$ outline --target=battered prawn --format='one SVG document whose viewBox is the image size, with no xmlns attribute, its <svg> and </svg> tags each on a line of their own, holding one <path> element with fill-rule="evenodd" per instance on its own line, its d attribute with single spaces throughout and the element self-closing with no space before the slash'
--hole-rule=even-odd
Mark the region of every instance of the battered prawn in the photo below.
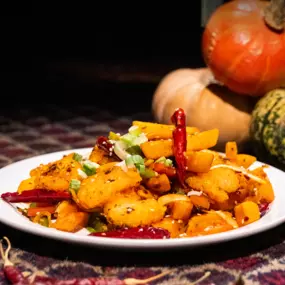
<svg viewBox="0 0 285 285">
<path fill-rule="evenodd" d="M 107 203 L 104 207 L 104 213 L 109 223 L 118 226 L 122 226 L 133 227 L 150 225 L 159 221 L 163 219 L 166 211 L 166 207 L 159 204 L 157 200 L 151 198 L 143 200 L 138 199 L 134 199 L 123 197 L 115 197 Z"/>
<path fill-rule="evenodd" d="M 127 189 L 134 187 L 138 187 L 142 179 L 140 175 L 136 169 L 129 169 L 125 172 L 120 166 L 116 166 L 112 162 L 110 167 L 106 164 L 103 171 L 102 169 L 95 174 L 83 180 L 77 194 L 76 202 L 85 210 L 93 210 L 97 208 L 101 208 L 110 200 L 119 193 Z"/>
</svg>

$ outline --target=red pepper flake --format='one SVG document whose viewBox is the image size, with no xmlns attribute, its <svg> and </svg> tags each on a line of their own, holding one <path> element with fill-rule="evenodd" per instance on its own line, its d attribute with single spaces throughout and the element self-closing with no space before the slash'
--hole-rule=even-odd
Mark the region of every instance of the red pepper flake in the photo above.
<svg viewBox="0 0 285 285">
<path fill-rule="evenodd" d="M 178 108 L 174 113 L 171 118 L 172 123 L 176 126 L 176 127 L 173 132 L 173 151 L 177 166 L 177 176 L 182 188 L 187 188 L 187 186 L 185 182 L 186 172 L 186 163 L 187 161 L 185 155 L 184 155 L 186 151 L 187 145 L 186 124 L 186 118 L 184 110 L 180 108 Z"/>
</svg>

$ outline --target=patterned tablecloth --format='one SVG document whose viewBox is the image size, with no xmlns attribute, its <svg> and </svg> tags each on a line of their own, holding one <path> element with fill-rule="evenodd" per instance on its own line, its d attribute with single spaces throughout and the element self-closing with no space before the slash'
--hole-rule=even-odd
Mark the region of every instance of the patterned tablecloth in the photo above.
<svg viewBox="0 0 285 285">
<path fill-rule="evenodd" d="M 277 285 L 285 284 L 285 228 L 284 224 L 272 230 L 244 239 L 196 249 L 170 250 L 166 248 L 162 251 L 152 252 L 145 251 L 141 252 L 117 250 L 96 249 L 52 240 L 18 231 L 0 223 L 0 229 L 1 237 L 5 235 L 11 240 L 13 248 L 11 254 L 11 260 L 24 271 L 44 271 L 47 275 L 64 279 L 73 277 L 104 276 L 115 276 L 122 279 L 128 277 L 145 278 L 161 272 L 171 268 L 176 268 L 175 272 L 151 284 L 191 284 L 209 271 L 210 276 L 198 285 L 255 284 Z M 25 108 L 13 115 L 9 112 L 2 112 L 3 117 L 0 117 L 0 163 L 1 167 L 16 161 L 44 153 L 75 148 L 92 147 L 98 135 L 106 135 L 110 129 L 122 133 L 127 131 L 133 117 L 138 120 L 152 120 L 151 114 L 136 114 L 132 116 L 118 116 L 105 111 L 96 109 L 92 106 L 63 109 L 55 106 L 47 106 L 31 111 Z M 3 272 L 0 270 L 0 284 L 8 284 L 5 280 Z"/>
</svg>

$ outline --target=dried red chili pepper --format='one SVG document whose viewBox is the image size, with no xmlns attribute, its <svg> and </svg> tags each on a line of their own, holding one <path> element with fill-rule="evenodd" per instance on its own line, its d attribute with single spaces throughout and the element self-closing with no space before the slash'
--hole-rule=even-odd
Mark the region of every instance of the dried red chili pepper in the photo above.
<svg viewBox="0 0 285 285">
<path fill-rule="evenodd" d="M 19 269 L 11 263 L 8 256 L 11 248 L 10 242 L 8 238 L 4 237 L 8 245 L 7 249 L 5 254 L 1 242 L 0 244 L 0 252 L 2 257 L 4 261 L 4 270 L 5 276 L 10 283 L 14 285 L 68 285 L 129 285 L 148 284 L 148 283 L 156 280 L 168 274 L 170 274 L 170 270 L 151 277 L 143 280 L 136 279 L 132 278 L 128 278 L 123 280 L 113 277 L 108 278 L 102 277 L 75 278 L 67 280 L 58 280 L 58 279 L 46 276 L 41 276 L 34 274 L 30 275 L 30 277 L 25 277 Z"/>
<path fill-rule="evenodd" d="M 158 173 L 161 174 L 165 174 L 170 178 L 174 178 L 176 175 L 176 171 L 175 167 L 169 166 L 164 165 L 166 164 L 160 163 L 154 163 L 153 166 L 153 170 Z"/>
<path fill-rule="evenodd" d="M 129 278 L 122 280 L 115 277 L 106 278 L 104 277 L 94 277 L 78 279 L 60 280 L 55 279 L 57 278 L 53 278 L 42 276 L 36 276 L 32 284 L 35 285 L 130 285 L 147 284 L 171 273 L 174 270 L 168 270 L 170 271 L 163 272 L 157 275 L 148 278 L 143 280 L 131 278 Z"/>
<path fill-rule="evenodd" d="M 105 151 L 110 157 L 114 157 L 115 159 L 120 160 L 120 158 L 115 154 L 114 149 L 114 144 L 111 143 L 108 138 L 103 136 L 99 136 L 97 139 L 96 145 L 101 149 Z"/>
<path fill-rule="evenodd" d="M 186 158 L 184 154 L 186 151 L 187 145 L 186 124 L 186 117 L 183 109 L 179 108 L 174 112 L 174 113 L 171 118 L 172 123 L 176 126 L 176 127 L 173 132 L 173 150 L 175 159 L 177 166 L 177 173 L 178 179 L 182 187 L 183 188 L 187 188 L 187 186 L 185 182 L 186 170 Z"/>
<path fill-rule="evenodd" d="M 170 238 L 170 232 L 166 230 L 161 228 L 157 228 L 148 226 L 145 226 L 141 227 L 127 228 L 106 232 L 100 232 L 88 234 L 91 236 L 95 236 L 113 238 L 119 238 L 140 239 L 166 239 Z"/>
<path fill-rule="evenodd" d="M 31 190 L 25 191 L 20 194 L 16 192 L 12 192 L 3 193 L 0 197 L 5 201 L 9 203 L 13 203 L 26 202 L 26 203 L 33 202 L 44 202 L 49 203 L 56 202 L 64 200 L 71 198 L 71 194 L 69 192 L 63 191 L 58 192 L 39 189 L 33 189 L 35 190 Z"/>
<path fill-rule="evenodd" d="M 48 277 L 42 276 L 36 276 L 33 282 L 33 285 L 84 285 L 126 285 L 123 280 L 122 280 L 115 278 L 99 278 L 95 277 L 95 278 L 92 277 L 88 278 L 76 279 L 62 280 L 58 280 L 55 278 Z"/>
<path fill-rule="evenodd" d="M 3 269 L 5 276 L 10 282 L 12 284 L 16 284 L 29 285 L 30 283 L 28 279 L 29 278 L 24 277 L 24 276 L 19 269 L 12 264 L 8 257 L 11 247 L 10 241 L 5 237 L 4 238 L 8 245 L 5 254 L 2 246 L 2 242 L 0 245 L 0 250 L 1 256 L 4 261 L 4 265 Z"/>
</svg>

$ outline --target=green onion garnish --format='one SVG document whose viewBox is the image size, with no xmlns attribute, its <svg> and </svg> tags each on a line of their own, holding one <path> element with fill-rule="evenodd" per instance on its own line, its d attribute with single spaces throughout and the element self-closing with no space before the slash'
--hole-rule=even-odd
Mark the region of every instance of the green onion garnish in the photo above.
<svg viewBox="0 0 285 285">
<path fill-rule="evenodd" d="M 138 136 L 136 136 L 128 133 L 120 137 L 120 140 L 129 146 L 132 146 L 134 141 L 137 137 Z"/>
<path fill-rule="evenodd" d="M 83 156 L 77 153 L 74 153 L 73 158 L 74 160 L 80 162 L 82 160 Z"/>
<path fill-rule="evenodd" d="M 164 163 L 166 159 L 165 157 L 161 157 L 154 162 L 158 163 Z"/>
<path fill-rule="evenodd" d="M 165 163 L 167 167 L 168 166 L 173 166 L 173 161 L 170 159 L 166 159 Z"/>
<path fill-rule="evenodd" d="M 133 133 L 128 133 L 120 137 L 120 141 L 124 142 L 124 143 L 129 147 L 137 145 L 141 145 L 143 143 L 149 141 L 144 133 L 139 133 L 141 134 L 136 135 Z"/>
<path fill-rule="evenodd" d="M 125 160 L 127 166 L 135 166 L 137 167 L 141 165 L 144 165 L 144 159 L 139 155 L 134 155 L 127 157 Z"/>
<path fill-rule="evenodd" d="M 143 178 L 150 178 L 156 176 L 156 172 L 150 169 L 145 166 L 143 157 L 139 155 L 134 155 L 127 157 L 125 160 L 126 165 L 129 167 L 133 166 L 136 167 L 140 174 Z"/>
<path fill-rule="evenodd" d="M 144 167 L 140 167 L 139 169 L 140 175 L 144 178 L 148 179 L 156 176 L 156 172 L 149 168 L 145 168 L 145 165 Z"/>
<path fill-rule="evenodd" d="M 161 163 L 165 165 L 166 166 L 173 166 L 173 163 L 171 159 L 166 159 L 165 157 L 161 157 L 155 161 L 157 163 Z"/>
<path fill-rule="evenodd" d="M 134 164 L 137 165 L 145 164 L 144 163 L 144 159 L 139 155 L 133 155 L 132 157 L 131 155 Z"/>
<path fill-rule="evenodd" d="M 94 230 L 96 229 L 94 229 L 91 227 L 86 227 L 87 230 L 91 233 L 97 232 Z"/>
<path fill-rule="evenodd" d="M 129 154 L 133 155 L 137 154 L 142 156 L 143 154 L 142 150 L 141 150 L 140 146 L 136 145 L 135 145 L 133 146 L 132 146 L 126 149 L 126 150 Z"/>
<path fill-rule="evenodd" d="M 96 173 L 96 169 L 100 166 L 96 163 L 88 160 L 84 162 L 83 165 L 83 171 L 89 176 L 94 175 Z"/>
<path fill-rule="evenodd" d="M 142 133 L 139 127 L 137 126 L 134 126 L 130 127 L 128 131 L 129 131 L 129 133 L 135 136 L 138 136 Z"/>
<path fill-rule="evenodd" d="M 79 190 L 81 183 L 79 180 L 75 179 L 71 179 L 69 186 L 69 188 L 77 192 Z"/>
<path fill-rule="evenodd" d="M 117 134 L 111 131 L 110 133 L 109 131 L 109 137 L 108 135 L 109 140 L 119 140 L 120 138 L 121 137 Z"/>
</svg>

